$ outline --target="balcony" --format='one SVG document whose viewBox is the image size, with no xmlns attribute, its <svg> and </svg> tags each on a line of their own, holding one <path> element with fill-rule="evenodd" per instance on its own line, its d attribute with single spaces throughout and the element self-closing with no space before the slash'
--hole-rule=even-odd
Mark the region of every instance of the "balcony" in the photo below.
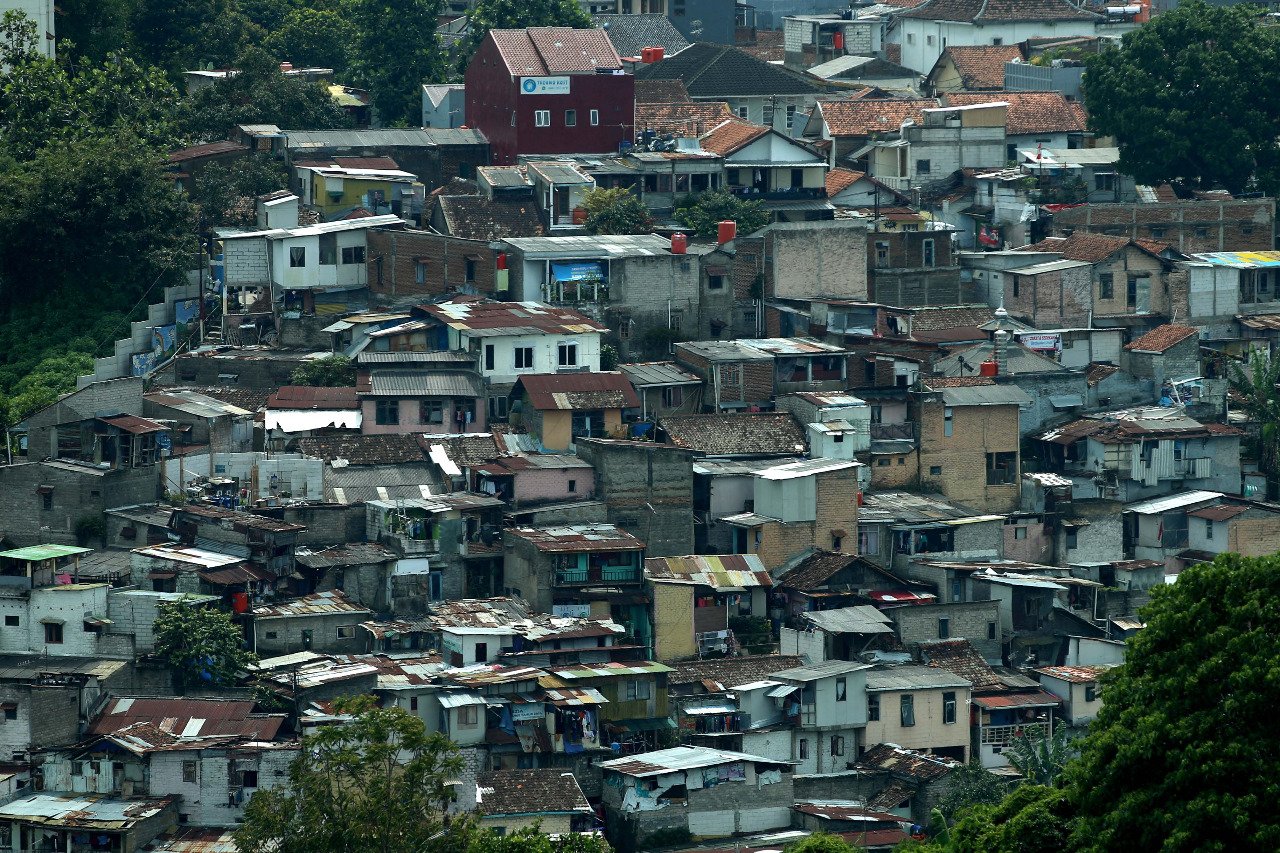
<svg viewBox="0 0 1280 853">
<path fill-rule="evenodd" d="M 599 585 L 638 584 L 641 579 L 641 572 L 638 566 L 629 565 L 625 566 L 594 566 L 586 568 L 556 570 L 556 586 L 582 586 Z"/>
<path fill-rule="evenodd" d="M 985 726 L 980 728 L 980 743 L 984 746 L 988 746 L 1004 748 L 1008 747 L 1019 737 L 1032 735 L 1038 733 L 1045 736 L 1049 735 L 1049 724 L 1045 722 L 1031 722 L 1010 725 L 992 726 Z"/>
<path fill-rule="evenodd" d="M 814 188 L 789 188 L 769 190 L 757 186 L 739 187 L 730 186 L 729 191 L 735 196 L 750 200 L 784 201 L 789 200 L 818 200 L 827 199 L 826 187 Z"/>
<path fill-rule="evenodd" d="M 875 440 L 914 440 L 915 426 L 913 422 L 904 422 L 900 423 L 870 423 L 870 439 Z"/>
</svg>

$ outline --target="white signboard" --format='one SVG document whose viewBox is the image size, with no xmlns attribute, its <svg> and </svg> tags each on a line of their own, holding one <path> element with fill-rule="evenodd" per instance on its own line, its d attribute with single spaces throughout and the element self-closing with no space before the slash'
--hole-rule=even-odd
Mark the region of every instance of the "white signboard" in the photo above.
<svg viewBox="0 0 1280 853">
<path fill-rule="evenodd" d="M 1019 341 L 1024 345 L 1033 350 L 1042 350 L 1057 351 L 1061 349 L 1061 338 L 1060 334 L 1054 333 L 1038 333 L 1034 334 L 1023 334 L 1018 336 Z"/>
<path fill-rule="evenodd" d="M 521 77 L 520 88 L 521 94 L 553 95 L 565 95 L 570 94 L 570 76 L 557 76 L 553 77 Z"/>
<path fill-rule="evenodd" d="M 590 618 L 590 604 L 563 604 L 561 605 L 552 605 L 552 611 L 554 616 L 565 617 Z"/>
</svg>

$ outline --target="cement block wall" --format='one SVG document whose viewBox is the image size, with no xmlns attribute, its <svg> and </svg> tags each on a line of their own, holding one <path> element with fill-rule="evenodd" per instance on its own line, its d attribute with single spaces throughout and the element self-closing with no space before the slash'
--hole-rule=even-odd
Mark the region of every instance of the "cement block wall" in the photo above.
<svg viewBox="0 0 1280 853">
<path fill-rule="evenodd" d="M 160 466 L 148 466 L 103 473 L 89 468 L 83 472 L 37 463 L 21 463 L 0 467 L 0 530 L 19 547 L 45 543 L 76 544 L 75 525 L 81 518 L 100 517 L 107 508 L 156 502 L 160 496 Z M 35 490 L 43 485 L 52 488 L 50 509 L 44 509 L 44 496 Z"/>
<path fill-rule="evenodd" d="M 694 553 L 693 519 L 690 510 L 693 497 L 693 452 L 649 442 L 606 441 L 585 439 L 577 442 L 578 455 L 595 468 L 596 495 L 606 503 L 609 521 L 645 542 L 647 556 L 673 556 Z"/>
<path fill-rule="evenodd" d="M 893 608 L 887 611 L 904 645 L 909 648 L 915 644 L 943 639 L 939 634 L 939 618 L 948 619 L 948 639 L 968 639 L 988 663 L 997 664 L 1002 661 L 1002 646 L 999 628 L 999 604 L 996 600 Z M 995 628 L 995 637 L 990 637 L 992 624 Z M 887 709 L 881 708 L 882 717 Z"/>
</svg>

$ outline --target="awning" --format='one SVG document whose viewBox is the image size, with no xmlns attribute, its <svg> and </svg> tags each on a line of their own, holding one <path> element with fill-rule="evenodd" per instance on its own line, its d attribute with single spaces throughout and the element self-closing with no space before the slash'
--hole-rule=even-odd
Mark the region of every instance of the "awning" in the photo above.
<svg viewBox="0 0 1280 853">
<path fill-rule="evenodd" d="M 796 685 L 784 685 L 775 688 L 766 694 L 771 698 L 783 698 L 801 689 Z"/>
<path fill-rule="evenodd" d="M 1019 708 L 1052 707 L 1061 704 L 1060 698 L 1044 690 L 1032 693 L 1004 694 L 985 696 L 973 696 L 972 702 L 982 708 L 988 710 L 1015 709 Z"/>
<path fill-rule="evenodd" d="M 486 705 L 486 698 L 478 694 L 470 693 L 446 693 L 440 695 L 438 700 L 441 706 L 445 708 L 451 708 L 475 705 Z"/>
<path fill-rule="evenodd" d="M 38 620 L 42 624 L 54 624 L 61 625 L 65 624 L 65 620 L 60 618 L 52 617 L 44 617 Z"/>
<path fill-rule="evenodd" d="M 1084 401 L 1082 395 L 1053 395 L 1049 397 L 1052 408 L 1057 409 L 1066 409 L 1084 406 Z"/>
<path fill-rule="evenodd" d="M 222 569 L 199 573 L 200 578 L 213 585 L 228 585 L 275 579 L 273 575 L 252 565 L 238 565 Z"/>
<path fill-rule="evenodd" d="M 597 279 L 603 280 L 605 278 L 603 264 L 598 261 L 584 261 L 582 262 L 552 263 L 552 270 L 553 278 L 558 281 L 577 281 Z"/>
<path fill-rule="evenodd" d="M 718 715 L 738 713 L 738 709 L 724 705 L 720 706 L 689 708 L 684 709 L 684 715 Z"/>
<path fill-rule="evenodd" d="M 147 579 L 152 580 L 169 580 L 177 577 L 177 572 L 159 571 L 154 571 L 147 574 Z"/>
</svg>

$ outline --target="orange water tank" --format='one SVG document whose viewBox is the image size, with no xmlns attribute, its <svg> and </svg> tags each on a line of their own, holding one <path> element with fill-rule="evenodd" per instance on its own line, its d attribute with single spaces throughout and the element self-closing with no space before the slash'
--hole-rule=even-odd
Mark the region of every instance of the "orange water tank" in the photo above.
<svg viewBox="0 0 1280 853">
<path fill-rule="evenodd" d="M 498 270 L 507 270 L 507 256 L 505 252 L 501 252 L 496 255 L 495 262 L 495 268 Z"/>
<path fill-rule="evenodd" d="M 834 50 L 839 51 L 843 51 L 844 47 L 844 32 L 838 30 L 833 33 L 832 42 Z"/>
<path fill-rule="evenodd" d="M 652 62 L 658 62 L 664 59 L 665 55 L 665 47 L 660 46 L 656 46 L 652 48 L 653 53 L 652 56 Z"/>
<path fill-rule="evenodd" d="M 736 238 L 736 222 L 731 220 L 718 222 L 718 243 L 723 244 L 731 242 Z"/>
<path fill-rule="evenodd" d="M 575 207 L 572 212 L 572 220 L 574 225 L 581 225 L 585 223 L 587 218 L 587 213 L 583 207 Z"/>
<path fill-rule="evenodd" d="M 994 377 L 998 375 L 998 366 L 997 362 L 990 360 L 982 362 L 979 366 L 979 375 L 983 377 Z"/>
<path fill-rule="evenodd" d="M 688 242 L 687 235 L 678 232 L 671 235 L 671 253 L 675 255 L 686 255 Z"/>
<path fill-rule="evenodd" d="M 654 60 L 654 47 L 643 47 L 641 53 L 641 59 L 644 64 L 651 64 Z"/>
</svg>

